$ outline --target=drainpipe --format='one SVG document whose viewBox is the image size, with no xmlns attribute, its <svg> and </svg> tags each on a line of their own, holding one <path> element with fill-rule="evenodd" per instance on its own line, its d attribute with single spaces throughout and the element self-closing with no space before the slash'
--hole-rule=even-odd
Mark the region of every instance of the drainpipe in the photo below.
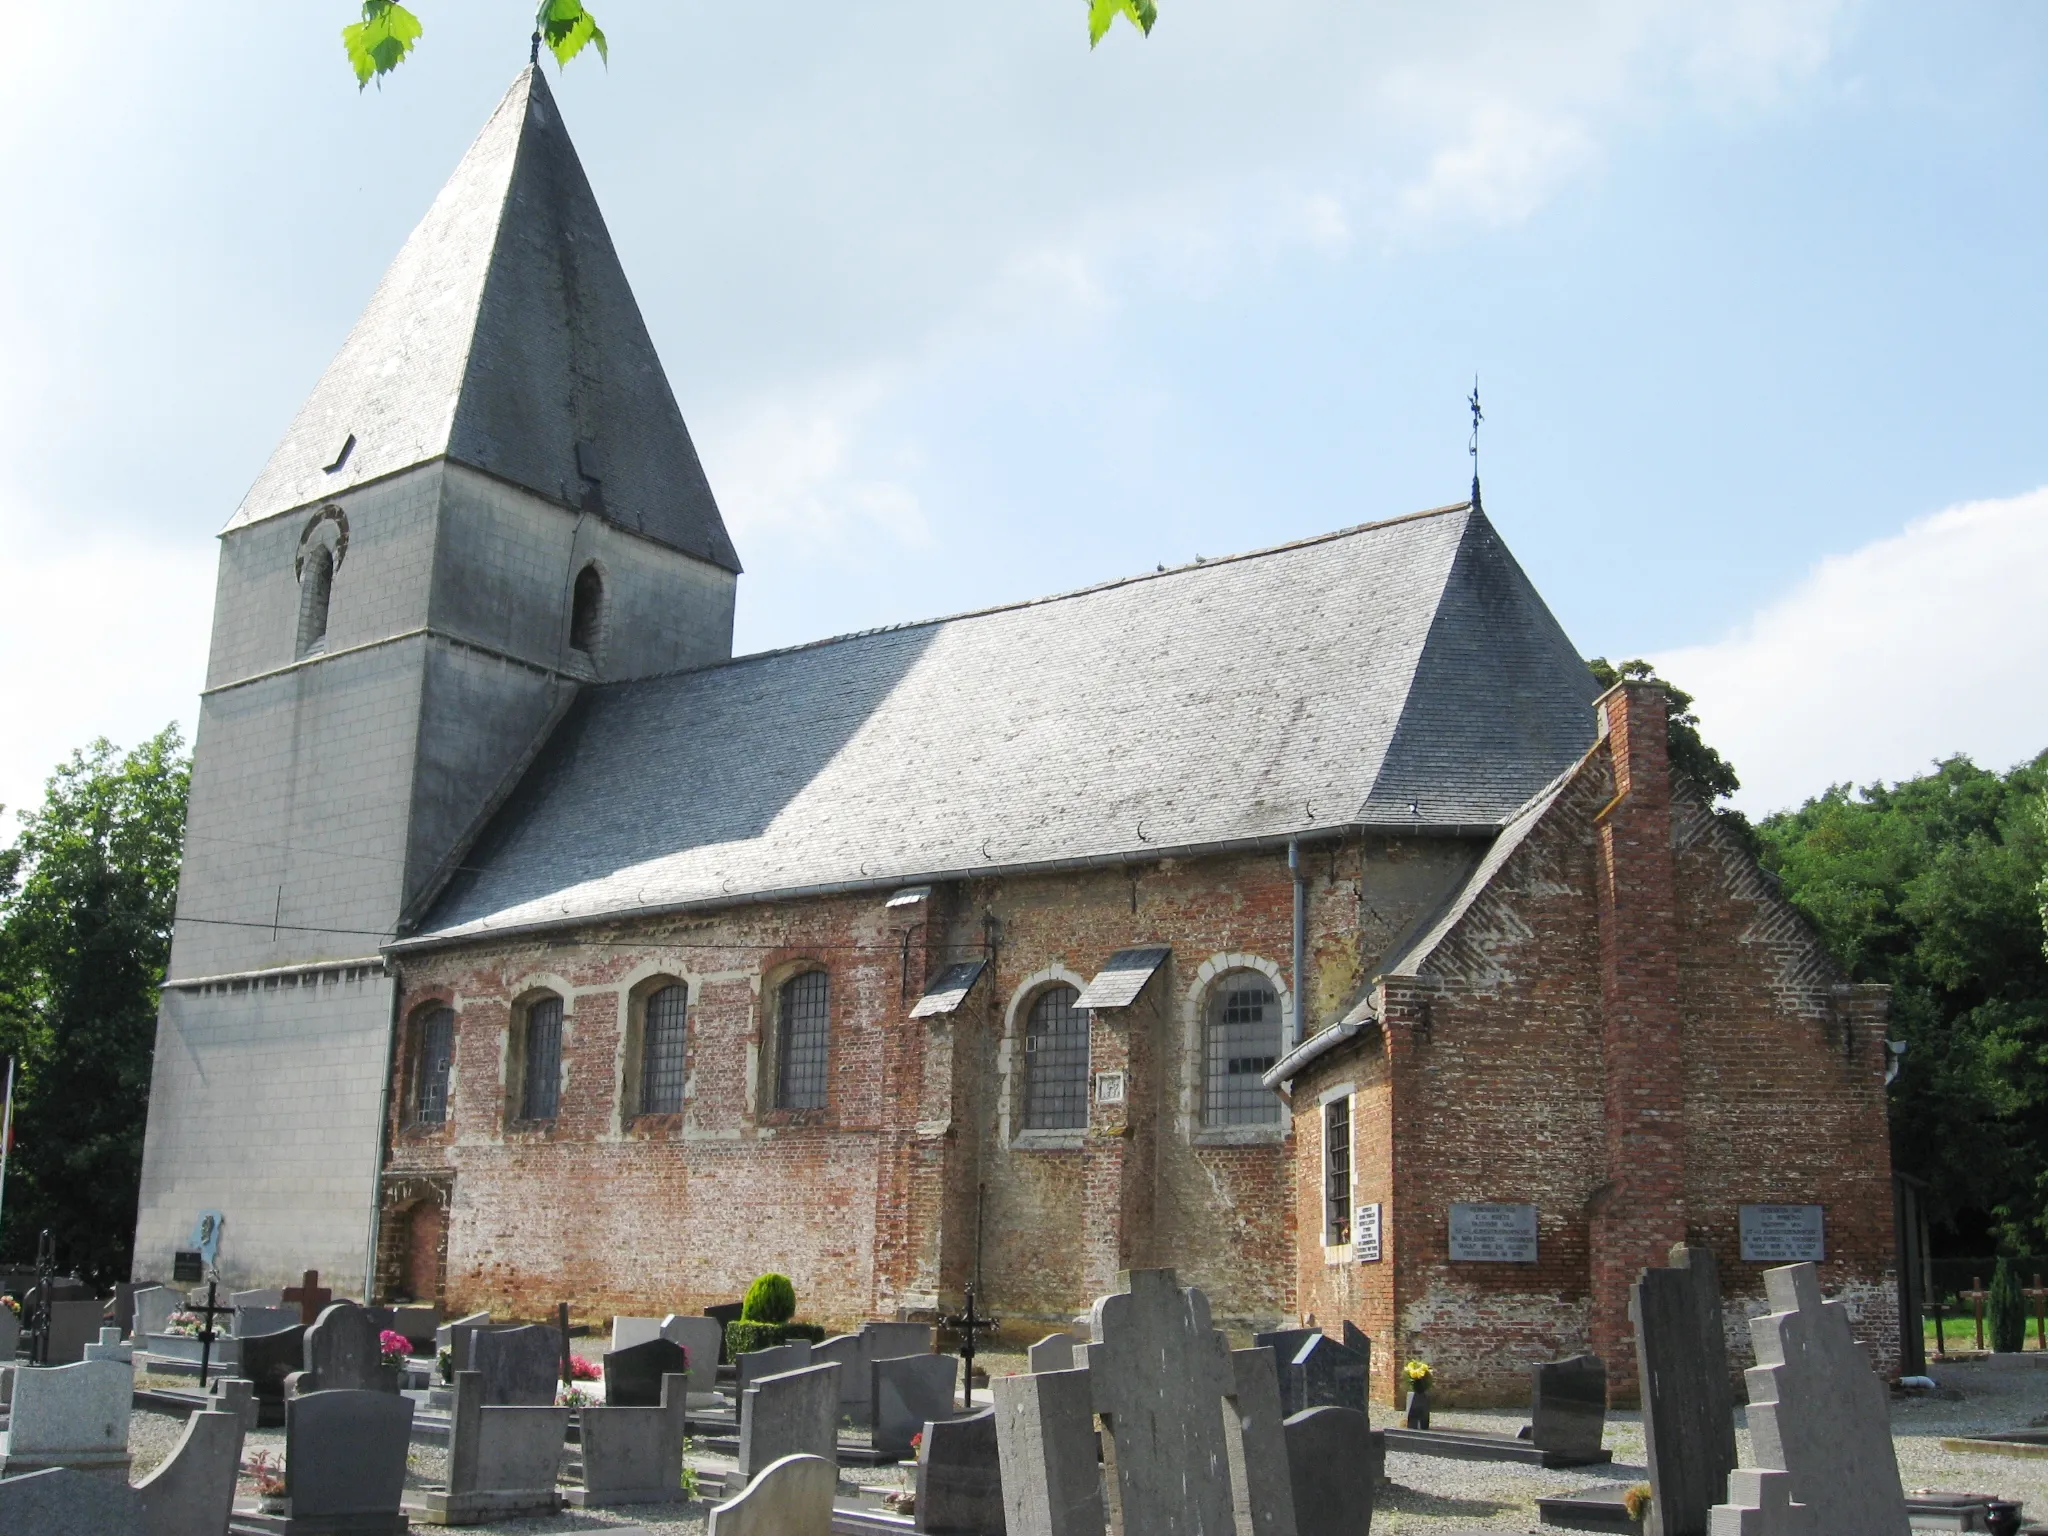
<svg viewBox="0 0 2048 1536">
<path fill-rule="evenodd" d="M 1293 1042 L 1299 1045 L 1307 1036 L 1305 1004 L 1306 976 L 1306 879 L 1302 866 L 1298 839 L 1290 838 L 1287 849 L 1287 859 L 1293 882 L 1292 974 L 1294 991 L 1293 1008 Z"/>
</svg>

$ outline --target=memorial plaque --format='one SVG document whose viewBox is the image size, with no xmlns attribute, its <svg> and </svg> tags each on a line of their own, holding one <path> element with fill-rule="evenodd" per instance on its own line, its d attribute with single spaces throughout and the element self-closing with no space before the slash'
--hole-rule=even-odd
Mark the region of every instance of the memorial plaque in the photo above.
<svg viewBox="0 0 2048 1536">
<path fill-rule="evenodd" d="M 1381 1203 L 1375 1202 L 1359 1206 L 1354 1215 L 1354 1257 L 1358 1263 L 1375 1263 L 1381 1261 Z"/>
<path fill-rule="evenodd" d="M 197 1283 L 204 1279 L 202 1254 L 195 1250 L 176 1250 L 173 1256 L 173 1280 L 177 1283 Z"/>
<path fill-rule="evenodd" d="M 1744 1204 L 1739 1207 L 1741 1254 L 1743 1261 L 1777 1264 L 1824 1261 L 1825 1255 L 1823 1205 Z"/>
<path fill-rule="evenodd" d="M 1528 1263 L 1537 1262 L 1537 1208 L 1534 1204 L 1452 1203 L 1449 1216 L 1449 1256 L 1452 1261 Z"/>
<path fill-rule="evenodd" d="M 1124 1104 L 1126 1097 L 1126 1074 L 1121 1071 L 1107 1071 L 1096 1074 L 1096 1102 L 1107 1105 Z"/>
</svg>

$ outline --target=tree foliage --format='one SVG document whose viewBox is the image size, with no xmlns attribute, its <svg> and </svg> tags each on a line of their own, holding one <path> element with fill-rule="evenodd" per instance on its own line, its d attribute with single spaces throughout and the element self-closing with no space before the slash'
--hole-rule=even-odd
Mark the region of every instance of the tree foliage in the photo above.
<svg viewBox="0 0 2048 1536">
<path fill-rule="evenodd" d="M 33 1255 L 36 1233 L 47 1226 L 56 1236 L 60 1262 L 93 1279 L 125 1278 L 135 1222 L 138 1182 L 152 1062 L 158 990 L 168 956 L 189 773 L 181 735 L 173 725 L 125 755 L 102 738 L 56 770 L 41 809 L 23 815 L 20 835 L 0 856 L 0 1050 L 19 1059 L 14 1143 L 0 1224 L 0 1253 L 22 1260 Z"/>
<path fill-rule="evenodd" d="M 1657 675 L 1652 664 L 1638 658 L 1615 664 L 1597 656 L 1587 664 L 1604 690 L 1624 681 L 1642 681 L 1660 684 L 1668 698 L 1667 752 L 1672 766 L 1687 777 L 1706 798 L 1714 816 L 1755 853 L 1756 837 L 1744 813 L 1719 803 L 1740 789 L 1740 780 L 1732 764 L 1702 738 L 1692 696 Z"/>
<path fill-rule="evenodd" d="M 1894 1165 L 1929 1182 L 1929 1217 L 1953 1233 L 1985 1227 L 2009 1250 L 2037 1250 L 2048 1233 L 2048 963 L 2041 906 L 2048 827 L 2041 808 L 2048 785 L 2048 753 L 2001 776 L 1957 755 L 1920 778 L 1853 791 L 1845 785 L 1758 824 L 1764 860 L 1854 979 L 1893 987 L 1890 1035 L 1908 1046 L 1891 1092 Z"/>
<path fill-rule="evenodd" d="M 1091 49 L 1099 43 L 1118 16 L 1124 17 L 1143 34 L 1148 36 L 1157 20 L 1157 10 L 1153 0 L 1089 0 L 1089 36 Z"/>
<path fill-rule="evenodd" d="M 424 31 L 423 24 L 411 10 L 393 0 L 363 0 L 361 18 L 341 30 L 345 53 L 361 89 L 395 70 L 411 53 Z M 608 41 L 593 15 L 580 0 L 539 0 L 533 28 L 537 43 L 545 43 L 561 67 L 566 65 L 587 47 L 593 47 L 608 64 Z"/>
</svg>

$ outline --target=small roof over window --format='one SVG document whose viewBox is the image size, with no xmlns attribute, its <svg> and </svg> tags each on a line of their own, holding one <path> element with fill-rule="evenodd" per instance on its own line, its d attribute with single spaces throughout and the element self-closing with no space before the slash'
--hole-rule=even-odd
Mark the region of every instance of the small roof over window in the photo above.
<svg viewBox="0 0 2048 1536">
<path fill-rule="evenodd" d="M 952 1014 L 962 1005 L 986 966 L 986 961 L 978 959 L 951 965 L 941 972 L 910 1012 L 911 1020 Z"/>
<path fill-rule="evenodd" d="M 1135 1001 L 1158 968 L 1172 954 L 1169 947 L 1142 947 L 1121 950 L 1113 954 L 1104 967 L 1080 994 L 1075 1006 L 1095 1010 L 1127 1007 Z"/>
</svg>

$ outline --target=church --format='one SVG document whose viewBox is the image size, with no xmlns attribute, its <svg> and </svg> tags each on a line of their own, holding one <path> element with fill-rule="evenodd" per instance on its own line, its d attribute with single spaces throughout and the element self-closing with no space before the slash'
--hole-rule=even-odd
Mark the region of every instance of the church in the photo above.
<svg viewBox="0 0 2048 1536">
<path fill-rule="evenodd" d="M 1768 1263 L 1812 1255 L 1882 1360 L 1898 1355 L 1882 990 L 1854 988 L 1665 756 L 1661 689 L 1600 686 L 1473 499 L 1050 597 L 735 658 L 730 647 L 740 562 L 565 127 L 539 70 L 527 70 L 482 129 L 224 529 L 170 969 L 162 997 L 135 1251 L 137 1279 L 189 1269 L 199 1213 L 220 1212 L 219 1276 L 253 1286 L 319 1268 L 337 1288 L 524 1317 L 699 1309 L 774 1268 L 794 1277 L 803 1317 L 830 1324 L 955 1308 L 968 1284 L 1014 1336 L 1049 1332 L 1135 1267 L 1174 1267 L 1233 1332 L 1352 1318 L 1375 1338 L 1375 1392 L 1391 1398 L 1398 1360 L 1429 1354 L 1447 1397 L 1514 1396 L 1528 1361 L 1595 1347 L 1623 1393 L 1633 1373 L 1626 1286 L 1675 1241 L 1714 1248 L 1737 1340 Z"/>
</svg>

